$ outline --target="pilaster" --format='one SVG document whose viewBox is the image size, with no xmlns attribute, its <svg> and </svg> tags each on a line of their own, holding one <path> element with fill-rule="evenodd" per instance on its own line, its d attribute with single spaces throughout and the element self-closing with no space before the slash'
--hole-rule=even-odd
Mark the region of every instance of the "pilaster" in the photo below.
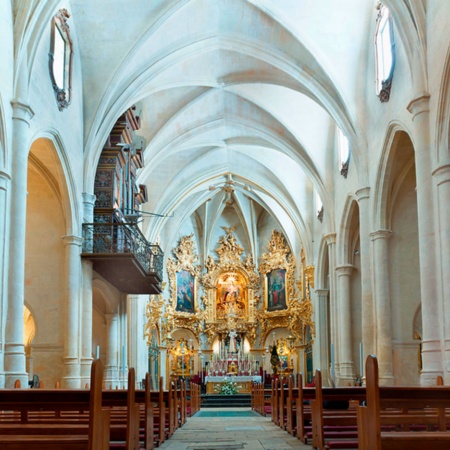
<svg viewBox="0 0 450 450">
<path fill-rule="evenodd" d="M 355 377 L 354 370 L 354 363 L 352 358 L 351 317 L 351 275 L 354 269 L 353 265 L 344 265 L 336 267 L 338 279 L 339 323 L 339 344 L 340 368 L 339 385 L 353 385 Z"/>
<path fill-rule="evenodd" d="M 330 376 L 330 363 L 328 325 L 328 318 L 329 320 L 328 312 L 329 290 L 323 289 L 317 289 L 315 292 L 315 300 L 316 308 L 315 306 L 316 330 L 316 336 L 314 348 L 318 348 L 314 355 L 314 361 L 318 362 L 318 367 L 322 373 L 322 379 L 326 382 Z M 331 385 L 333 383 L 327 383 Z"/>
<path fill-rule="evenodd" d="M 66 311 L 65 322 L 64 353 L 65 375 L 63 378 L 63 386 L 66 388 L 81 388 L 80 367 L 80 350 L 79 346 L 80 340 L 81 308 L 80 309 L 81 291 L 80 283 L 81 279 L 81 267 L 80 250 L 82 242 L 82 238 L 71 235 L 67 235 L 62 238 L 66 248 Z"/>
<path fill-rule="evenodd" d="M 372 295 L 372 264 L 370 248 L 370 225 L 371 221 L 370 208 L 370 187 L 365 187 L 356 191 L 359 208 L 360 234 L 360 250 L 361 272 L 361 306 L 362 314 L 361 318 L 362 326 L 362 341 L 364 354 L 367 355 L 374 353 L 374 334 L 373 330 L 374 314 L 374 307 Z M 363 377 L 364 373 L 359 375 Z M 362 359 L 365 360 L 365 355 Z"/>
<path fill-rule="evenodd" d="M 370 234 L 373 244 L 374 252 L 374 280 L 376 328 L 376 334 L 377 338 L 376 345 L 376 353 L 378 360 L 380 385 L 394 385 L 393 368 L 392 341 L 392 324 L 391 319 L 392 315 L 389 282 L 389 274 L 388 241 L 392 233 L 390 230 L 379 230 Z"/>
<path fill-rule="evenodd" d="M 117 313 L 109 313 L 105 314 L 106 320 L 108 342 L 107 343 L 106 361 L 105 372 L 105 382 L 108 388 L 110 385 L 114 388 L 119 385 L 118 368 L 119 347 L 118 342 L 118 317 Z"/>
<path fill-rule="evenodd" d="M 8 301 L 6 325 L 5 346 L 5 387 L 13 387 L 16 380 L 20 380 L 22 386 L 27 386 L 28 381 L 23 340 L 23 318 L 24 296 L 25 264 L 26 214 L 27 178 L 27 169 L 29 146 L 29 126 L 34 113 L 30 106 L 24 101 L 20 99 L 13 99 L 11 105 L 13 110 L 12 161 L 11 192 L 10 200 L 9 245 Z"/>
<path fill-rule="evenodd" d="M 423 333 L 422 348 L 422 357 L 423 367 L 421 373 L 421 385 L 435 385 L 436 375 L 443 375 L 441 348 L 442 328 L 441 315 L 435 313 L 441 310 L 442 305 L 438 290 L 436 259 L 437 244 L 435 238 L 435 208 L 433 192 L 431 156 L 429 126 L 429 93 L 423 93 L 409 103 L 407 110 L 411 113 L 414 126 L 413 131 L 413 140 L 415 147 L 418 218 L 421 296 Z"/>
<path fill-rule="evenodd" d="M 433 171 L 433 175 L 437 189 L 437 202 L 436 209 L 438 224 L 438 243 L 437 248 L 439 253 L 440 267 L 439 276 L 442 295 L 443 307 L 444 335 L 444 354 L 443 356 L 444 384 L 450 384 L 450 277 L 448 276 L 450 272 L 450 170 L 450 161 L 447 161 L 439 166 Z"/>
</svg>

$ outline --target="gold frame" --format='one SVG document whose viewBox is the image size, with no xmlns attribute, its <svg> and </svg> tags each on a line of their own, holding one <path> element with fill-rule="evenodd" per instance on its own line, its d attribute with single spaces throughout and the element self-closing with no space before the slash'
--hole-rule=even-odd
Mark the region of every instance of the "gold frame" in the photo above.
<svg viewBox="0 0 450 450">
<path fill-rule="evenodd" d="M 256 314 L 256 306 L 259 300 L 256 293 L 259 289 L 260 278 L 256 271 L 252 256 L 248 255 L 244 261 L 240 260 L 244 249 L 237 242 L 237 240 L 233 233 L 237 225 L 229 228 L 222 227 L 227 233 L 219 239 L 219 247 L 215 250 L 219 256 L 219 261 L 217 262 L 210 256 L 206 259 L 205 264 L 207 271 L 203 276 L 201 281 L 206 294 L 201 298 L 205 307 L 204 313 L 205 321 L 204 332 L 207 338 L 208 344 L 211 344 L 215 335 L 226 335 L 228 331 L 233 329 L 240 333 L 245 333 L 252 347 L 256 340 L 256 334 L 257 324 L 255 320 Z M 217 286 L 218 279 L 227 272 L 239 274 L 246 282 L 247 293 L 246 302 L 247 311 L 245 317 L 236 317 L 233 315 L 228 315 L 226 319 L 218 319 L 216 316 Z"/>
<path fill-rule="evenodd" d="M 181 237 L 178 246 L 172 251 L 177 259 L 168 258 L 167 263 L 167 269 L 169 281 L 170 297 L 170 303 L 174 314 L 185 318 L 197 313 L 198 284 L 201 271 L 200 265 L 193 264 L 198 261 L 198 256 L 195 251 L 195 244 L 193 240 L 193 234 L 190 235 Z M 177 274 L 184 271 L 188 272 L 193 278 L 194 285 L 193 290 L 192 307 L 192 311 L 181 311 L 177 310 Z"/>
<path fill-rule="evenodd" d="M 277 313 L 276 316 L 281 316 L 289 310 L 289 306 L 294 297 L 294 277 L 296 265 L 294 258 L 282 235 L 278 230 L 274 230 L 269 244 L 269 253 L 263 253 L 262 258 L 263 262 L 260 264 L 259 271 L 264 278 L 263 288 L 264 308 L 267 313 Z M 269 298 L 268 283 L 268 274 L 272 273 L 275 270 L 285 270 L 285 300 L 286 306 L 283 310 L 273 311 L 268 310 L 269 307 L 268 302 Z"/>
<path fill-rule="evenodd" d="M 268 299 L 267 282 L 263 283 L 264 311 L 257 311 L 256 317 L 261 325 L 260 343 L 263 343 L 271 331 L 276 328 L 287 328 L 293 336 L 303 343 L 305 327 L 309 325 L 311 329 L 311 334 L 313 338 L 315 334 L 315 327 L 312 318 L 313 311 L 310 295 L 310 286 L 314 287 L 314 267 L 310 265 L 306 266 L 303 248 L 301 254 L 301 279 L 297 283 L 300 293 L 300 300 L 295 292 L 294 276 L 296 267 L 295 261 L 290 249 L 287 245 L 283 236 L 278 230 L 274 230 L 270 241 L 268 245 L 269 249 L 269 253 L 263 253 L 262 257 L 263 261 L 259 268 L 259 272 L 266 278 L 268 273 L 277 268 L 286 269 L 286 309 L 277 311 L 267 311 Z"/>
</svg>

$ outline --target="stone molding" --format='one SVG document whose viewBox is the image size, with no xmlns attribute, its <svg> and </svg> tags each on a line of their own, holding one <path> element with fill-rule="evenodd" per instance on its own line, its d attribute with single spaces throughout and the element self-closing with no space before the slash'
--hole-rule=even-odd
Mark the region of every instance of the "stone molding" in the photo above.
<svg viewBox="0 0 450 450">
<path fill-rule="evenodd" d="M 372 241 L 374 241 L 378 239 L 388 239 L 391 237 L 392 233 L 392 231 L 388 230 L 378 230 L 373 232 L 369 235 Z"/>
<path fill-rule="evenodd" d="M 430 93 L 424 92 L 414 99 L 410 101 L 407 107 L 408 112 L 413 115 L 412 120 L 414 121 L 417 116 L 423 113 L 429 112 L 429 105 Z"/>
<path fill-rule="evenodd" d="M 13 109 L 13 119 L 24 121 L 28 126 L 31 120 L 34 116 L 34 112 L 30 106 L 24 100 L 18 99 L 14 99 L 10 102 Z"/>
</svg>

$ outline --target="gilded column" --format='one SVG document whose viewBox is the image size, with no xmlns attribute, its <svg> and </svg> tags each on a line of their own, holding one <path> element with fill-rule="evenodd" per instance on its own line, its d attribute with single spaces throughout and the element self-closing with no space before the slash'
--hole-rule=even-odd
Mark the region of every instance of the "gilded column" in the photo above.
<svg viewBox="0 0 450 450">
<path fill-rule="evenodd" d="M 354 364 L 352 358 L 352 335 L 351 312 L 351 274 L 355 267 L 351 265 L 343 265 L 336 268 L 338 279 L 339 322 L 339 346 L 340 368 L 339 384 L 345 386 L 354 383 Z"/>
<path fill-rule="evenodd" d="M 391 231 L 387 230 L 379 230 L 370 234 L 373 243 L 374 263 L 374 283 L 376 322 L 376 354 L 379 366 L 379 375 L 380 385 L 394 385 L 393 366 L 392 341 L 391 304 L 389 282 L 389 268 L 388 241 L 391 235 Z"/>
<path fill-rule="evenodd" d="M 6 318 L 4 366 L 5 370 L 5 387 L 14 387 L 15 380 L 19 379 L 23 387 L 28 385 L 28 376 L 26 372 L 26 364 L 23 337 L 24 328 L 23 323 L 24 295 L 25 267 L 26 219 L 27 195 L 27 170 L 29 146 L 29 123 L 34 114 L 30 106 L 20 100 L 16 99 L 11 102 L 13 110 L 12 160 L 11 181 L 10 212 L 10 223 L 8 290 L 7 320 Z"/>
<path fill-rule="evenodd" d="M 318 354 L 314 354 L 314 360 L 319 362 L 318 366 L 322 373 L 322 378 L 325 383 L 329 379 L 330 373 L 329 336 L 328 333 L 329 328 L 328 323 L 328 312 L 329 290 L 323 289 L 315 289 L 316 303 L 315 313 L 316 323 L 316 335 L 314 348 L 318 349 Z"/>
<path fill-rule="evenodd" d="M 7 225 L 7 208 L 8 206 L 7 197 L 10 180 L 9 175 L 4 172 L 0 171 L 0 275 L 0 343 L 0 388 L 5 388 L 4 357 L 5 320 L 7 312 L 7 284 L 8 268 L 7 248 L 6 243 L 9 242 Z"/>
<path fill-rule="evenodd" d="M 370 249 L 370 195 L 370 188 L 366 187 L 357 191 L 356 194 L 358 198 L 360 227 L 360 249 L 361 271 L 361 310 L 362 314 L 361 318 L 362 332 L 363 355 L 363 361 L 365 361 L 366 356 L 374 353 L 374 308 L 372 294 L 372 263 Z M 365 374 L 360 374 L 362 378 Z M 363 362 L 363 370 L 365 365 Z"/>
<path fill-rule="evenodd" d="M 81 330 L 81 364 L 80 368 L 81 386 L 84 386 L 90 382 L 90 371 L 92 360 L 92 333 L 93 303 L 92 281 L 93 277 L 93 265 L 92 261 L 86 259 L 82 259 L 82 310 L 81 315 L 82 319 Z M 93 214 L 96 196 L 88 193 L 83 193 L 84 212 L 83 215 L 83 223 L 93 223 Z"/>
<path fill-rule="evenodd" d="M 107 330 L 107 347 L 106 356 L 105 377 L 105 381 L 107 388 L 111 387 L 114 388 L 119 385 L 118 368 L 119 345 L 118 339 L 119 335 L 118 324 L 118 313 L 105 313 Z"/>
<path fill-rule="evenodd" d="M 81 265 L 80 252 L 82 241 L 80 237 L 67 235 L 62 238 L 66 247 L 66 272 L 67 276 L 66 287 L 66 306 L 65 325 L 64 348 L 64 354 L 65 374 L 63 378 L 63 387 L 68 388 L 80 388 L 80 348 L 79 343 L 81 342 L 80 335 L 80 326 L 81 310 L 80 306 L 81 294 Z"/>
<path fill-rule="evenodd" d="M 440 261 L 441 265 L 439 274 L 442 293 L 443 307 L 444 333 L 444 356 L 443 354 L 444 384 L 446 385 L 450 384 L 450 276 L 450 207 L 450 161 L 438 167 L 433 173 L 437 186 L 437 211 L 439 232 L 438 235 L 438 250 L 440 253 Z"/>
<path fill-rule="evenodd" d="M 334 383 L 339 377 L 340 371 L 339 360 L 339 349 L 338 328 L 339 330 L 338 314 L 339 310 L 337 302 L 336 255 L 336 233 L 332 233 L 325 236 L 328 248 L 329 268 L 329 291 L 330 313 L 330 375 L 333 379 Z"/>
<path fill-rule="evenodd" d="M 412 119 L 415 125 L 413 132 L 413 140 L 415 147 L 418 218 L 421 297 L 423 334 L 422 345 L 422 358 L 421 385 L 435 385 L 436 376 L 443 374 L 441 350 L 442 316 L 439 312 L 442 306 L 438 295 L 436 269 L 436 256 L 435 221 L 431 161 L 431 154 L 429 132 L 429 94 L 425 94 L 411 101 L 407 108 L 409 112 L 413 115 Z"/>
</svg>

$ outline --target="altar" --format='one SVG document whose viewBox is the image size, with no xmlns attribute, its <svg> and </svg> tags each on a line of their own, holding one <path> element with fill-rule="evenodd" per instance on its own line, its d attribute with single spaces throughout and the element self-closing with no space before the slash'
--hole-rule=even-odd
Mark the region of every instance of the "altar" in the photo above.
<svg viewBox="0 0 450 450">
<path fill-rule="evenodd" d="M 229 376 L 205 376 L 206 390 L 206 394 L 217 394 L 218 391 L 220 391 L 220 386 L 225 383 L 232 382 L 236 383 L 236 385 L 240 394 L 246 394 L 251 393 L 252 382 L 261 382 L 261 376 L 257 375 L 235 375 Z"/>
</svg>

